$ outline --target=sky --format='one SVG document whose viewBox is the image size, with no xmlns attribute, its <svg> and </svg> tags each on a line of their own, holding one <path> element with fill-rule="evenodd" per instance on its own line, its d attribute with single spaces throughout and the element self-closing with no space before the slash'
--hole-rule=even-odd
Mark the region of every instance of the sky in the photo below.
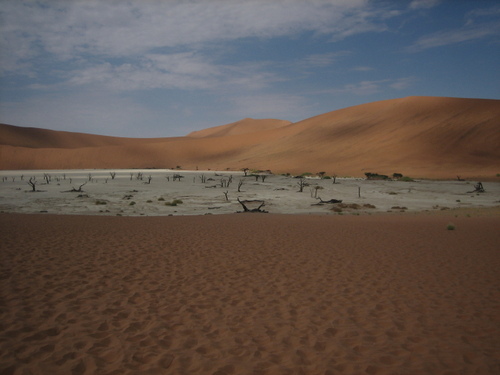
<svg viewBox="0 0 500 375">
<path fill-rule="evenodd" d="M 0 0 L 0 122 L 20 126 L 127 137 L 181 137 L 193 131 L 234 122 L 244 118 L 276 118 L 295 122 L 338 109 L 370 102 L 413 96 L 437 96 L 500 99 L 500 3 L 494 0 L 161 0 L 25 0 Z"/>
</svg>

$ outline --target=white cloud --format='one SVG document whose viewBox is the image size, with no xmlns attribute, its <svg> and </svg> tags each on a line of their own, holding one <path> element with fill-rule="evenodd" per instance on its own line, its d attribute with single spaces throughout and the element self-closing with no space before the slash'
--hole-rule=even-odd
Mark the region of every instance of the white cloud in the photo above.
<svg viewBox="0 0 500 375">
<path fill-rule="evenodd" d="M 124 91 L 162 88 L 167 89 L 181 89 L 185 90 L 200 89 L 225 89 L 232 87 L 238 90 L 244 87 L 247 90 L 253 90 L 269 86 L 273 82 L 285 80 L 277 74 L 267 70 L 267 63 L 243 63 L 231 65 L 217 64 L 201 54 L 186 52 L 188 53 L 164 54 L 148 54 L 137 61 L 116 65 L 106 62 L 65 73 L 68 85 L 99 85 L 113 90 Z"/>
<path fill-rule="evenodd" d="M 227 1 L 220 0 L 200 1 L 127 1 L 111 0 L 107 1 L 83 0 L 68 1 L 47 0 L 38 2 L 24 1 L 2 3 L 2 48 L 9 59 L 2 58 L 3 69 L 13 69 L 16 61 L 26 61 L 46 52 L 63 61 L 90 55 L 105 57 L 127 57 L 150 53 L 155 49 L 184 46 L 193 46 L 250 37 L 266 38 L 296 34 L 305 31 L 311 31 L 318 34 L 327 34 L 338 39 L 354 34 L 382 28 L 374 20 L 383 13 L 372 9 L 367 0 L 318 0 L 307 2 L 296 0 L 267 1 L 263 0 Z"/>
</svg>

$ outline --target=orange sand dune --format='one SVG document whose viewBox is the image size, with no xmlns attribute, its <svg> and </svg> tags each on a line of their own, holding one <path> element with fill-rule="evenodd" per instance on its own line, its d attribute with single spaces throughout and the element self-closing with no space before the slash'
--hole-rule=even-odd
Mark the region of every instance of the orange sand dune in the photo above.
<svg viewBox="0 0 500 375">
<path fill-rule="evenodd" d="M 189 137 L 199 138 L 206 137 L 219 137 L 231 135 L 248 134 L 248 133 L 272 129 L 283 127 L 292 124 L 290 121 L 283 120 L 269 119 L 256 120 L 254 119 L 247 118 L 230 124 L 213 127 L 211 128 L 193 132 L 187 135 Z"/>
<path fill-rule="evenodd" d="M 0 126 L 0 139 L 4 139 L 0 147 L 0 169 L 145 168 L 168 168 L 179 166 L 188 169 L 238 169 L 246 167 L 254 169 L 270 169 L 277 173 L 296 173 L 324 171 L 328 174 L 363 176 L 365 172 L 391 174 L 396 172 L 415 177 L 452 178 L 457 176 L 492 178 L 500 171 L 500 132 L 498 128 L 500 121 L 500 101 L 494 100 L 424 97 L 410 97 L 360 105 L 327 113 L 292 124 L 281 120 L 245 120 L 192 133 L 185 137 L 146 139 L 134 139 L 107 137 Z M 36 136 L 40 131 L 43 137 Z"/>
<path fill-rule="evenodd" d="M 500 287 L 499 218 L 438 215 L 319 216 L 243 214 L 187 217 L 103 217 L 0 214 L 0 299 L 0 374 L 434 374 L 500 374 Z M 445 228 L 451 220 L 457 228 L 453 232 Z"/>
</svg>

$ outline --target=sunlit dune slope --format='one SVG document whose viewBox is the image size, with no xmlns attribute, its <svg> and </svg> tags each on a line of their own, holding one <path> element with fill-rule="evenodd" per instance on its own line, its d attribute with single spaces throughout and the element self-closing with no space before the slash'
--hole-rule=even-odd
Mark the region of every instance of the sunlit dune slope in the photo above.
<svg viewBox="0 0 500 375">
<path fill-rule="evenodd" d="M 273 119 L 265 119 L 257 120 L 255 119 L 247 118 L 236 122 L 193 132 L 187 135 L 187 137 L 199 138 L 208 137 L 219 137 L 233 135 L 238 135 L 279 128 L 292 124 L 290 121 Z"/>
<path fill-rule="evenodd" d="M 335 173 L 342 175 L 362 175 L 366 172 L 391 173 L 398 172 L 406 175 L 453 178 L 459 173 L 476 176 L 496 174 L 500 171 L 500 100 L 489 100 L 425 97 L 410 97 L 371 103 L 326 113 L 294 124 L 286 129 L 287 133 L 271 145 L 263 144 L 242 153 L 241 157 L 249 161 L 254 166 L 261 168 L 267 165 L 266 160 L 272 160 L 274 169 L 289 170 L 296 173 L 325 171 L 330 174 Z"/>
<path fill-rule="evenodd" d="M 194 132 L 185 137 L 146 139 L 121 138 L 23 128 L 0 125 L 0 169 L 120 168 L 170 168 L 178 166 L 191 169 L 239 169 L 245 167 L 257 169 L 271 169 L 274 173 L 282 172 L 299 173 L 324 171 L 328 174 L 363 176 L 366 171 L 390 174 L 396 172 L 415 177 L 454 178 L 458 175 L 494 177 L 500 170 L 500 101 L 494 100 L 429 97 L 409 97 L 365 104 L 327 113 L 292 124 L 282 120 L 259 120 L 245 119 L 234 123 Z"/>
</svg>

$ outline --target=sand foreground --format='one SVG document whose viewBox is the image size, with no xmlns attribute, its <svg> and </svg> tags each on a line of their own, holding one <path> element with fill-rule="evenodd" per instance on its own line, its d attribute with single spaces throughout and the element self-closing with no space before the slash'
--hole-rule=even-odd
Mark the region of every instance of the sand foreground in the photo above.
<svg viewBox="0 0 500 375">
<path fill-rule="evenodd" d="M 468 217 L 436 215 L 323 216 L 246 214 L 170 217 L 116 217 L 0 214 L 1 249 L 0 374 L 496 374 L 500 373 L 500 237 L 498 217 Z M 451 221 L 456 230 L 446 230 Z"/>
</svg>

